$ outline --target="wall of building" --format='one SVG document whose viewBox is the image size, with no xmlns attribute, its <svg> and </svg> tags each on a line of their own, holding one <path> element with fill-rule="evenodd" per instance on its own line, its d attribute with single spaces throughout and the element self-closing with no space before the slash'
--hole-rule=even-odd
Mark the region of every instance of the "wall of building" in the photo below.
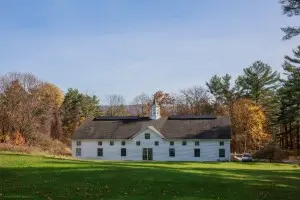
<svg viewBox="0 0 300 200">
<path fill-rule="evenodd" d="M 81 156 L 78 158 L 88 159 L 111 160 L 142 160 L 142 154 L 143 148 L 153 148 L 153 160 L 162 161 L 209 161 L 226 160 L 230 160 L 230 140 L 197 140 L 191 139 L 185 140 L 187 144 L 183 147 L 182 142 L 184 140 L 175 140 L 163 139 L 159 134 L 154 131 L 150 129 L 146 129 L 138 134 L 132 139 L 122 140 L 90 140 L 86 139 L 82 140 L 72 140 L 72 153 L 75 158 L 76 156 L 76 148 L 81 148 Z M 103 148 L 103 157 L 97 157 L 97 148 Z M 175 157 L 169 157 L 169 148 L 175 148 Z M 219 158 L 219 149 L 225 149 L 225 158 Z M 194 157 L 194 149 L 199 147 L 200 151 L 200 157 Z M 126 148 L 126 157 L 121 157 L 121 148 Z M 145 133 L 150 133 L 150 139 L 145 139 Z M 102 141 L 102 146 L 98 146 L 98 141 Z M 114 145 L 110 147 L 110 141 L 114 141 Z M 140 146 L 136 146 L 136 141 L 140 141 Z M 174 141 L 174 146 L 170 146 L 170 141 Z M 199 141 L 199 146 L 195 146 L 195 141 Z M 220 141 L 224 141 L 224 146 L 220 146 Z M 122 141 L 125 141 L 125 146 L 120 145 Z M 77 146 L 77 141 L 81 141 L 81 145 Z M 155 146 L 155 141 L 159 142 L 159 146 Z"/>
</svg>

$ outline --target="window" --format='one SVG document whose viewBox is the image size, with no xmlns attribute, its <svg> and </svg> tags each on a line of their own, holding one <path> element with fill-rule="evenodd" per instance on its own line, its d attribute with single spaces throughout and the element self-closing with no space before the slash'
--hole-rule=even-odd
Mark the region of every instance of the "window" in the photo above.
<svg viewBox="0 0 300 200">
<path fill-rule="evenodd" d="M 185 146 L 186 145 L 186 141 L 182 141 L 182 145 Z"/>
<path fill-rule="evenodd" d="M 136 146 L 140 146 L 140 141 L 136 141 Z"/>
<path fill-rule="evenodd" d="M 114 146 L 114 141 L 110 141 L 110 146 Z"/>
<path fill-rule="evenodd" d="M 224 141 L 220 141 L 219 145 L 222 146 L 224 146 Z"/>
<path fill-rule="evenodd" d="M 224 158 L 225 156 L 225 149 L 219 149 L 219 156 L 220 158 Z"/>
<path fill-rule="evenodd" d="M 102 157 L 103 155 L 103 148 L 98 148 L 97 151 L 97 156 Z"/>
<path fill-rule="evenodd" d="M 170 141 L 170 146 L 174 146 L 174 141 Z"/>
<path fill-rule="evenodd" d="M 200 142 L 199 144 L 199 141 L 195 141 L 195 146 L 199 146 Z"/>
<path fill-rule="evenodd" d="M 200 157 L 200 149 L 194 149 L 194 157 Z"/>
<path fill-rule="evenodd" d="M 121 148 L 121 156 L 124 157 L 126 156 L 126 148 Z"/>
<path fill-rule="evenodd" d="M 159 141 L 155 141 L 155 146 L 159 146 Z"/>
<path fill-rule="evenodd" d="M 81 156 L 81 148 L 76 148 L 76 156 Z"/>
<path fill-rule="evenodd" d="M 122 141 L 121 144 L 123 146 L 125 146 L 126 143 L 124 142 L 126 141 Z"/>
<path fill-rule="evenodd" d="M 102 146 L 102 141 L 98 141 L 98 146 Z"/>
<path fill-rule="evenodd" d="M 77 141 L 76 144 L 77 146 L 81 146 L 81 141 Z"/>
<path fill-rule="evenodd" d="M 150 139 L 150 133 L 145 133 L 145 139 Z"/>
<path fill-rule="evenodd" d="M 175 157 L 175 148 L 169 148 L 169 157 Z"/>
</svg>

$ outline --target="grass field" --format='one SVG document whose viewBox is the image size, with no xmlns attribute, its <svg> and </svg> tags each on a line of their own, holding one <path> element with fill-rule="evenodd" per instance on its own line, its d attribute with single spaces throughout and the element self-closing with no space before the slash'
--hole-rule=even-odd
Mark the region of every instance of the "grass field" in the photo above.
<svg viewBox="0 0 300 200">
<path fill-rule="evenodd" d="M 224 199 L 238 200 L 259 199 L 286 199 L 300 199 L 300 168 L 294 165 L 282 164 L 256 163 L 193 163 L 183 162 L 179 163 L 143 162 L 126 162 L 82 161 L 78 160 L 64 159 L 0 152 L 0 199 L 106 199 L 112 199 L 116 200 L 125 199 L 131 199 L 144 200 L 153 199 L 157 200 L 162 199 L 181 199 L 185 200 Z"/>
</svg>

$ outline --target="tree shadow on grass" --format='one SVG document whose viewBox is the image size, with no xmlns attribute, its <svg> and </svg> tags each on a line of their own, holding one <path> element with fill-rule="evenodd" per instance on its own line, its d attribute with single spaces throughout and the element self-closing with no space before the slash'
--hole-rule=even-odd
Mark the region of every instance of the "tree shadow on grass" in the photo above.
<svg viewBox="0 0 300 200">
<path fill-rule="evenodd" d="M 283 170 L 279 171 L 248 169 L 232 169 L 212 168 L 205 165 L 200 168 L 195 167 L 183 166 L 180 168 L 174 168 L 153 164 L 121 162 L 116 163 L 112 162 L 92 162 L 86 161 L 82 162 L 52 159 L 45 159 L 44 163 L 49 163 L 49 167 L 6 168 L 0 168 L 0 182 L 4 184 L 0 188 L 0 198 L 7 199 L 22 199 L 22 197 L 30 199 L 134 199 L 142 200 L 156 199 L 181 199 L 185 200 L 223 199 L 233 200 L 264 199 L 300 199 L 299 187 L 300 183 L 300 170 Z M 65 164 L 62 168 L 61 164 Z"/>
</svg>

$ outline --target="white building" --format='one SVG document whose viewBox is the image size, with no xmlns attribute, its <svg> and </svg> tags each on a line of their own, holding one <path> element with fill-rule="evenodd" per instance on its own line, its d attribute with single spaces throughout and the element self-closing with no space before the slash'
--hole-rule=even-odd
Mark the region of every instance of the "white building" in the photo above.
<svg viewBox="0 0 300 200">
<path fill-rule="evenodd" d="M 124 117 L 97 117 L 93 119 L 87 120 L 78 129 L 72 137 L 72 156 L 86 159 L 119 160 L 146 160 L 169 161 L 207 161 L 230 160 L 230 147 L 231 131 L 229 117 L 188 116 L 160 117 L 160 108 L 154 100 L 151 110 L 151 117 L 128 116 Z"/>
</svg>

